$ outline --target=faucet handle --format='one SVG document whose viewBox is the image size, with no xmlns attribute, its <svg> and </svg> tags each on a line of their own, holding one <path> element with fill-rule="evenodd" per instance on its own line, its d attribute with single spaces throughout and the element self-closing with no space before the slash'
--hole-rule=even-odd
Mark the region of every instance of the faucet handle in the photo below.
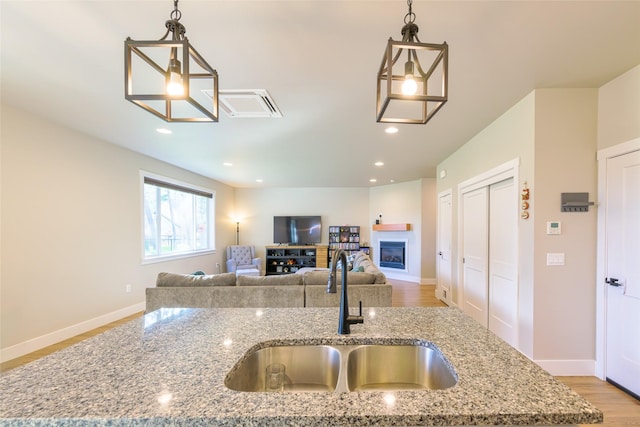
<svg viewBox="0 0 640 427">
<path fill-rule="evenodd" d="M 363 324 L 364 322 L 364 318 L 362 315 L 362 302 L 360 299 L 359 304 L 359 315 L 357 316 L 349 316 L 349 323 L 354 324 Z"/>
</svg>

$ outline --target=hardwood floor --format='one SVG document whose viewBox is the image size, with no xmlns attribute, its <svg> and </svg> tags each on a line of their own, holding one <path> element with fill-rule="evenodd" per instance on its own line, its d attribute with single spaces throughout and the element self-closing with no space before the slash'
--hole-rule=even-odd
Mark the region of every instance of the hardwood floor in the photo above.
<svg viewBox="0 0 640 427">
<path fill-rule="evenodd" d="M 623 392 L 610 384 L 595 377 L 557 377 L 557 379 L 570 387 L 576 392 L 585 398 L 604 413 L 604 419 L 603 426 L 614 426 L 618 427 L 635 426 L 640 426 L 640 401 Z"/>
<path fill-rule="evenodd" d="M 100 327 L 60 342 L 25 355 L 5 362 L 0 365 L 0 372 L 4 372 L 9 370 L 26 364 L 62 349 L 70 346 L 108 330 L 117 326 L 123 324 L 143 315 L 143 311 L 126 317 L 117 321 L 112 322 Z"/>
<path fill-rule="evenodd" d="M 435 285 L 421 285 L 410 282 L 387 279 L 392 285 L 392 307 L 446 307 L 447 305 L 435 297 Z"/>
<path fill-rule="evenodd" d="M 633 426 L 640 426 L 640 402 L 609 384 L 594 377 L 558 377 L 559 381 L 563 382 L 604 412 L 604 421 L 603 425 L 620 427 Z M 446 305 L 435 297 L 435 286 L 429 285 L 420 285 L 415 283 L 396 280 L 389 280 L 393 286 L 392 297 L 392 306 L 397 307 L 405 306 L 446 307 Z M 143 313 L 138 313 L 80 335 L 21 357 L 0 364 L 0 372 L 4 372 L 45 356 L 138 317 Z"/>
</svg>

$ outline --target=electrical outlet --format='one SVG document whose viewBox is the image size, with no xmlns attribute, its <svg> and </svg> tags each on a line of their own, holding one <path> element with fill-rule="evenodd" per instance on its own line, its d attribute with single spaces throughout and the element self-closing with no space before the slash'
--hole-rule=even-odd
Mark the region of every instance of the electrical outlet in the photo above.
<svg viewBox="0 0 640 427">
<path fill-rule="evenodd" d="M 125 292 L 128 293 L 130 293 L 132 289 L 131 284 L 126 284 L 125 288 Z"/>
</svg>

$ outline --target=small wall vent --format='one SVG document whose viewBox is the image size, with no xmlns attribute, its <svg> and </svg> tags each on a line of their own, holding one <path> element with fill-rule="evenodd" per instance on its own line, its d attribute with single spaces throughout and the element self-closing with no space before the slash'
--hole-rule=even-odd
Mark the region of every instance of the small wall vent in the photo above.
<svg viewBox="0 0 640 427">
<path fill-rule="evenodd" d="M 268 92 L 263 89 L 240 89 L 238 90 L 220 90 L 218 95 L 220 108 L 231 118 L 281 118 L 282 114 Z M 212 91 L 207 91 L 204 93 L 212 98 Z"/>
</svg>

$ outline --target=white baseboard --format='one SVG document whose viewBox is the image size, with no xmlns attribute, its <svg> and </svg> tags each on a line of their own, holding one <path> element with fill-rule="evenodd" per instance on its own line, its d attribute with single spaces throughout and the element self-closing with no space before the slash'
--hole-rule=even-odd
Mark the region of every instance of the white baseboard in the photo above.
<svg viewBox="0 0 640 427">
<path fill-rule="evenodd" d="M 81 334 L 131 315 L 145 310 L 145 303 L 142 302 L 137 304 L 114 311 L 82 322 L 17 344 L 6 348 L 0 349 L 0 362 L 4 362 L 22 356 Z"/>
<path fill-rule="evenodd" d="M 410 275 L 401 271 L 398 272 L 388 271 L 392 269 L 384 269 L 384 272 L 381 268 L 382 273 L 383 272 L 387 278 L 392 279 L 410 282 L 420 283 L 420 278 L 416 276 Z"/>
<path fill-rule="evenodd" d="M 595 376 L 595 360 L 534 360 L 534 362 L 551 374 L 555 376 Z"/>
<path fill-rule="evenodd" d="M 390 279 L 394 279 L 404 281 L 417 283 L 421 285 L 436 285 L 436 278 L 423 278 L 405 273 L 401 271 L 391 271 L 394 269 L 381 269 L 385 276 Z"/>
<path fill-rule="evenodd" d="M 436 287 L 435 294 L 436 298 L 437 298 L 446 304 L 450 307 L 454 307 L 458 306 L 451 300 L 451 291 L 449 291 L 449 293 L 448 297 L 444 297 L 443 293 L 441 288 Z"/>
</svg>

